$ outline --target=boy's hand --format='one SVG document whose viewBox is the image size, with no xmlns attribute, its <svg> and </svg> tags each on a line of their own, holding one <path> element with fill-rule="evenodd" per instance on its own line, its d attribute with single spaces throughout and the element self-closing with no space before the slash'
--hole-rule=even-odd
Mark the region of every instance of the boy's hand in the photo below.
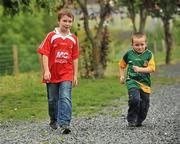
<svg viewBox="0 0 180 144">
<path fill-rule="evenodd" d="M 120 83 L 123 84 L 125 83 L 125 78 L 126 77 L 122 76 L 120 78 Z"/>
<path fill-rule="evenodd" d="M 136 66 L 133 66 L 134 73 L 135 72 L 140 72 L 140 67 Z"/>
<path fill-rule="evenodd" d="M 73 86 L 77 86 L 78 84 L 77 76 L 74 76 L 73 81 Z"/>
<path fill-rule="evenodd" d="M 44 80 L 49 81 L 51 78 L 51 73 L 49 71 L 45 71 L 43 77 Z"/>
</svg>

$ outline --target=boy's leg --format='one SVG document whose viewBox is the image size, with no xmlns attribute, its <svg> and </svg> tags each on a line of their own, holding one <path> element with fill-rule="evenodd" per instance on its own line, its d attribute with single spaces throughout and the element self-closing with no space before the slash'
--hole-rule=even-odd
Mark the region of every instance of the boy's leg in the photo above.
<svg viewBox="0 0 180 144">
<path fill-rule="evenodd" d="M 129 99 L 128 104 L 129 106 L 127 118 L 127 120 L 129 124 L 129 126 L 135 126 L 136 124 L 137 118 L 139 111 L 141 98 L 140 100 L 140 90 L 136 88 L 132 88 L 128 91 Z"/>
<path fill-rule="evenodd" d="M 141 100 L 142 100 L 140 104 L 140 110 L 138 116 L 137 126 L 141 126 L 142 123 L 145 119 L 147 115 L 149 108 L 149 100 L 150 102 L 149 98 L 149 94 L 142 91 L 140 92 L 141 94 Z"/>
<path fill-rule="evenodd" d="M 56 125 L 57 121 L 58 107 L 58 100 L 59 88 L 59 84 L 51 83 L 47 83 L 47 88 L 48 104 L 48 110 L 50 118 L 50 125 L 53 129 L 57 129 L 57 123 Z"/>
<path fill-rule="evenodd" d="M 71 117 L 72 113 L 72 104 L 71 100 L 72 82 L 70 81 L 64 81 L 60 83 L 59 89 L 59 93 L 58 110 L 58 122 L 60 126 L 61 127 L 66 128 L 70 126 Z"/>
</svg>

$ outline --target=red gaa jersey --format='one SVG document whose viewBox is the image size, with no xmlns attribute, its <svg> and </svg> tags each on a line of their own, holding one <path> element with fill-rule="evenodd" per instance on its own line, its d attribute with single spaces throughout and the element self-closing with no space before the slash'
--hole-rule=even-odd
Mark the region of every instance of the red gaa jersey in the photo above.
<svg viewBox="0 0 180 144">
<path fill-rule="evenodd" d="M 72 81 L 73 77 L 73 60 L 77 59 L 79 54 L 78 49 L 78 41 L 76 36 L 70 33 L 64 37 L 56 28 L 55 31 L 50 32 L 46 37 L 39 47 L 37 52 L 40 54 L 45 55 L 47 56 L 49 60 L 48 62 L 49 68 L 51 75 L 51 79 L 48 81 L 43 80 L 44 83 L 48 83 L 46 82 L 52 83 L 56 83 L 68 80 Z"/>
</svg>

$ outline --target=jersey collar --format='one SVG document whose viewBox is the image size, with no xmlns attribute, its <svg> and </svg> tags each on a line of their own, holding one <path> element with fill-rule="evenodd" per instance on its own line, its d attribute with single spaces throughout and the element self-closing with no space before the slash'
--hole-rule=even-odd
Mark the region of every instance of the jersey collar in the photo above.
<svg viewBox="0 0 180 144">
<path fill-rule="evenodd" d="M 60 33 L 58 29 L 60 28 L 56 27 L 54 31 L 55 33 L 64 37 L 72 35 L 71 34 L 69 30 L 69 33 L 66 35 L 65 36 Z"/>
</svg>

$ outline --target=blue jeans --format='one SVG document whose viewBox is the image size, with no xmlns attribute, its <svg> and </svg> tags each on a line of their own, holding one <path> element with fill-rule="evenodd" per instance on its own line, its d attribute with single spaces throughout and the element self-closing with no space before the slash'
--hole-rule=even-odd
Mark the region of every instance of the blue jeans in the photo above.
<svg viewBox="0 0 180 144">
<path fill-rule="evenodd" d="M 69 126 L 71 121 L 72 109 L 72 97 L 71 93 L 72 89 L 72 82 L 70 81 L 62 81 L 64 82 L 56 83 L 47 83 L 47 87 L 48 105 L 48 110 L 51 122 L 59 122 L 57 123 L 61 126 L 64 125 Z"/>
</svg>

